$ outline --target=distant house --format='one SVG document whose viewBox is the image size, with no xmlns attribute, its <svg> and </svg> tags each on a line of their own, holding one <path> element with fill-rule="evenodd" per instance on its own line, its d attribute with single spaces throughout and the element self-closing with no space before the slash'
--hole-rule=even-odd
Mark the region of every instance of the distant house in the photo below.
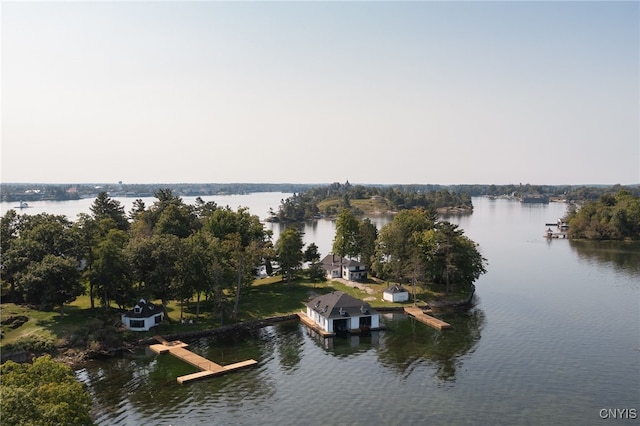
<svg viewBox="0 0 640 426">
<path fill-rule="evenodd" d="M 398 284 L 396 284 L 389 287 L 383 291 L 383 300 L 394 302 L 404 302 L 409 300 L 409 295 L 408 291 Z"/>
<path fill-rule="evenodd" d="M 332 333 L 343 332 L 359 332 L 365 330 L 376 330 L 380 328 L 379 313 L 371 308 L 369 304 L 353 297 L 340 291 L 335 291 L 330 293 L 316 297 L 307 303 L 306 308 L 306 314 L 308 318 L 320 328 L 326 332 Z"/>
<path fill-rule="evenodd" d="M 359 281 L 366 280 L 367 276 L 367 269 L 365 265 L 357 261 L 330 254 L 322 260 L 322 265 L 326 272 L 329 279 L 338 278 L 342 278 L 349 281 Z"/>
<path fill-rule="evenodd" d="M 164 313 L 161 307 L 159 307 L 141 298 L 140 301 L 135 305 L 133 309 L 122 314 L 121 320 L 127 329 L 134 331 L 146 331 L 162 322 L 164 318 Z"/>
</svg>

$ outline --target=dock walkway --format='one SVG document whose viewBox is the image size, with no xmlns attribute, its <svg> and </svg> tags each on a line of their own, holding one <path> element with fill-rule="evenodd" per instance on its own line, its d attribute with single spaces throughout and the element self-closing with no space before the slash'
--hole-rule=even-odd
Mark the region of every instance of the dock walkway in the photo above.
<svg viewBox="0 0 640 426">
<path fill-rule="evenodd" d="M 315 323 L 312 319 L 307 316 L 304 312 L 300 311 L 301 312 L 297 312 L 297 314 L 301 321 L 310 328 L 318 333 L 324 337 L 332 337 L 336 335 L 336 333 L 330 332 L 324 330 Z"/>
<path fill-rule="evenodd" d="M 407 314 L 414 317 L 419 321 L 424 323 L 439 330 L 446 329 L 451 327 L 451 325 L 437 318 L 428 315 L 424 313 L 422 309 L 417 307 L 405 307 L 404 310 Z"/>
<path fill-rule="evenodd" d="M 187 349 L 188 344 L 180 341 L 169 342 L 159 336 L 154 336 L 154 338 L 162 343 L 158 344 L 150 345 L 150 349 L 157 354 L 168 353 L 198 368 L 202 371 L 187 375 L 178 377 L 177 381 L 182 384 L 194 380 L 221 374 L 241 368 L 243 368 L 257 364 L 257 361 L 252 359 L 224 366 L 218 364 L 192 352 Z"/>
</svg>

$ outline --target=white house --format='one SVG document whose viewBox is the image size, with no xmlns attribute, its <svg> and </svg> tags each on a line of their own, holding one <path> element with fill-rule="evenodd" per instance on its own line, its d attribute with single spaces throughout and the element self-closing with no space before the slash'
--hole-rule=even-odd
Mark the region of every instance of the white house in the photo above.
<svg viewBox="0 0 640 426">
<path fill-rule="evenodd" d="M 357 261 L 330 254 L 322 260 L 322 265 L 326 272 L 329 279 L 338 278 L 342 278 L 349 281 L 359 281 L 367 279 L 367 269 L 365 265 Z"/>
<path fill-rule="evenodd" d="M 383 291 L 383 300 L 394 302 L 404 302 L 409 300 L 409 295 L 408 291 L 398 284 L 389 287 Z"/>
<path fill-rule="evenodd" d="M 340 291 L 336 291 L 316 297 L 307 303 L 307 307 L 306 314 L 315 324 L 325 331 L 330 333 L 343 332 L 359 332 L 369 330 L 376 330 L 380 329 L 380 314 L 371 308 L 369 304 L 353 297 Z"/>
<path fill-rule="evenodd" d="M 140 301 L 135 305 L 133 309 L 122 314 L 121 320 L 127 329 L 134 331 L 146 331 L 162 322 L 164 318 L 164 313 L 161 307 L 159 307 L 141 298 Z"/>
</svg>

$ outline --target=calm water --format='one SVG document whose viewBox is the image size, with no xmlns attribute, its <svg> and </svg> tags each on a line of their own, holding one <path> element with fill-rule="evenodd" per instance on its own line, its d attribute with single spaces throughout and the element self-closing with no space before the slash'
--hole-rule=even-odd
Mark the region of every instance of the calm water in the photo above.
<svg viewBox="0 0 640 426">
<path fill-rule="evenodd" d="M 76 373 L 95 397 L 97 422 L 104 425 L 297 424 L 385 425 L 390 424 L 522 424 L 593 425 L 624 422 L 638 424 L 638 420 L 601 420 L 600 409 L 640 409 L 640 246 L 636 244 L 575 242 L 542 238 L 546 222 L 553 222 L 565 212 L 564 204 L 526 205 L 511 201 L 474 198 L 475 213 L 469 216 L 446 218 L 460 225 L 469 237 L 478 242 L 485 257 L 489 260 L 489 272 L 478 281 L 476 306 L 467 312 L 443 316 L 454 328 L 441 333 L 401 315 L 385 317 L 387 330 L 365 338 L 321 340 L 295 321 L 266 328 L 254 336 L 236 341 L 201 339 L 190 343 L 193 351 L 225 364 L 249 358 L 259 360 L 258 367 L 186 385 L 179 385 L 174 378 L 196 370 L 169 355 L 156 355 L 144 349 L 130 357 L 90 364 Z M 315 241 L 324 255 L 330 248 L 335 223 L 323 220 L 306 225 L 305 241 Z M 276 207 L 286 194 L 270 194 L 273 198 L 263 211 Z M 247 195 L 242 204 L 254 211 Z M 268 224 L 277 236 L 281 226 Z M 390 219 L 376 218 L 379 225 Z"/>
</svg>

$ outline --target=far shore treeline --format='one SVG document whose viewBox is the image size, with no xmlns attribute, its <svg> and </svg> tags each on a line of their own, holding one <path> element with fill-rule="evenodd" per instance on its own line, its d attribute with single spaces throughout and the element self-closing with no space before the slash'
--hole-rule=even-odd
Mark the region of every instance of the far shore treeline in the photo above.
<svg viewBox="0 0 640 426">
<path fill-rule="evenodd" d="M 171 183 L 137 184 L 119 182 L 115 183 L 78 183 L 70 184 L 40 183 L 0 183 L 1 201 L 7 202 L 48 200 L 55 201 L 94 198 L 101 192 L 106 192 L 112 197 L 151 197 L 160 188 L 170 189 L 174 194 L 181 196 L 200 196 L 230 194 L 244 194 L 258 192 L 309 193 L 316 196 L 324 189 L 329 189 L 338 184 L 252 183 Z M 425 193 L 444 190 L 456 194 L 465 194 L 469 196 L 519 196 L 528 194 L 562 198 L 568 201 L 596 201 L 603 193 L 614 193 L 621 189 L 625 189 L 640 197 L 640 184 L 623 186 L 619 185 L 542 185 L 517 183 L 501 185 L 489 184 L 468 184 L 450 185 L 428 184 L 355 184 L 351 185 L 355 193 L 371 193 L 377 191 L 383 192 L 392 189 L 399 192 L 416 193 Z"/>
</svg>

